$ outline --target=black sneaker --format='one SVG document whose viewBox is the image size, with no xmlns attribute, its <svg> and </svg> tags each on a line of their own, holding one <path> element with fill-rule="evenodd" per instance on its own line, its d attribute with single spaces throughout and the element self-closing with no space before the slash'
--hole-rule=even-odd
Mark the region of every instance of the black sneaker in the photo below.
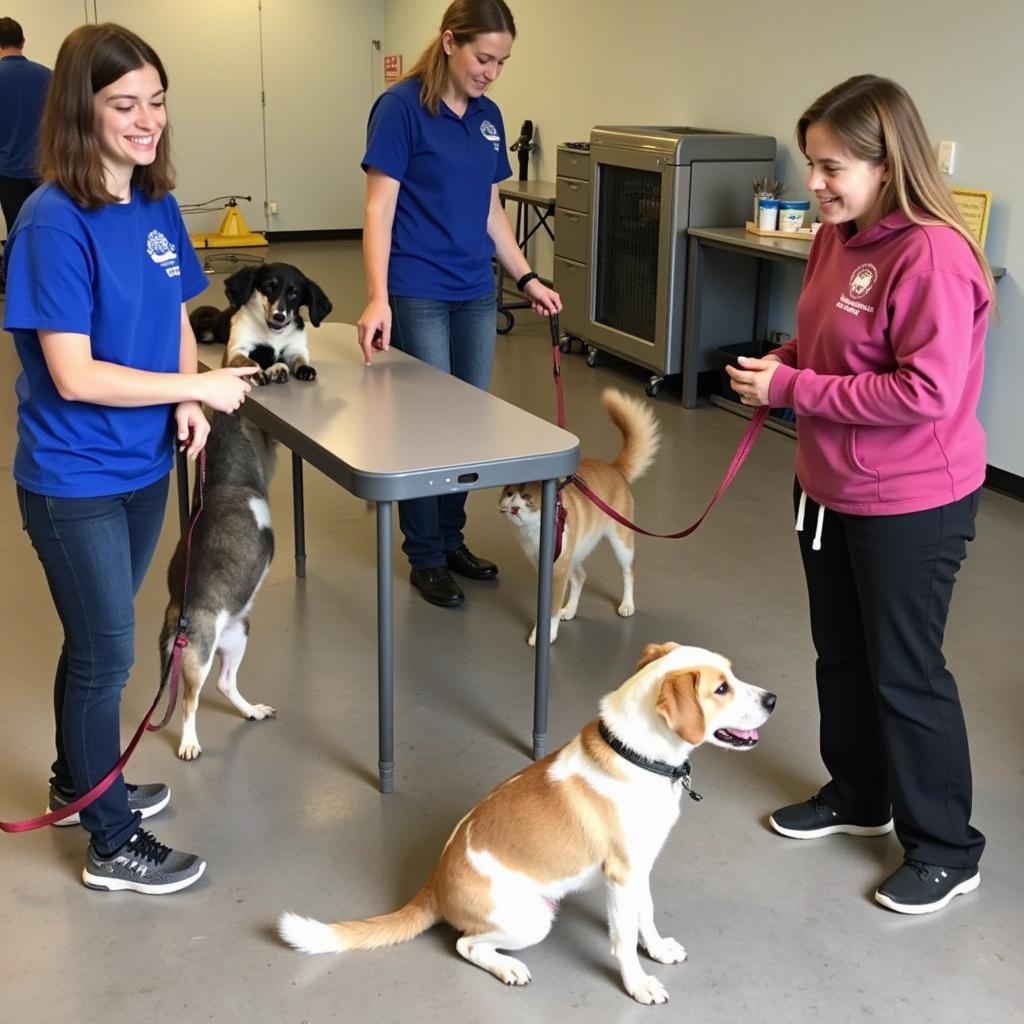
<svg viewBox="0 0 1024 1024">
<path fill-rule="evenodd" d="M 805 802 L 784 807 L 772 813 L 768 820 L 772 828 L 781 835 L 797 839 L 812 839 L 841 833 L 859 836 L 880 836 L 888 834 L 894 828 L 892 819 L 880 824 L 862 824 L 849 821 L 843 818 L 817 794 Z"/>
<path fill-rule="evenodd" d="M 980 883 L 980 872 L 977 866 L 970 868 L 956 868 L 933 865 L 909 858 L 903 865 L 879 886 L 874 895 L 876 901 L 891 910 L 906 914 L 925 914 L 943 909 L 956 895 L 968 893 L 976 889 Z"/>
<path fill-rule="evenodd" d="M 170 798 L 170 788 L 164 784 L 153 784 L 135 785 L 126 783 L 128 807 L 131 812 L 138 811 L 143 819 L 151 817 L 167 806 Z M 51 784 L 49 794 L 47 812 L 61 810 L 74 800 L 73 796 L 63 792 Z M 60 827 L 80 824 L 80 816 L 77 812 L 53 823 L 55 827 Z"/>
<path fill-rule="evenodd" d="M 100 857 L 89 843 L 86 865 L 83 871 L 83 881 L 90 889 L 112 891 L 128 890 L 148 894 L 167 894 L 186 888 L 198 880 L 205 870 L 205 862 L 196 855 L 176 851 L 158 842 L 150 832 L 140 829 L 120 849 L 106 857 Z"/>
</svg>

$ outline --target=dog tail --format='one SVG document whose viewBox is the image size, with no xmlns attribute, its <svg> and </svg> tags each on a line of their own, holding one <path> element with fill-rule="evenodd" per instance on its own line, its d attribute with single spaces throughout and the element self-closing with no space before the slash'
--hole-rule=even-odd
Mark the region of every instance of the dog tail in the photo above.
<svg viewBox="0 0 1024 1024">
<path fill-rule="evenodd" d="M 282 914 L 278 922 L 278 933 L 284 941 L 299 951 L 310 954 L 346 951 L 356 949 L 373 949 L 400 944 L 411 940 L 441 920 L 433 885 L 429 881 L 410 902 L 395 912 L 362 920 L 328 924 L 287 912 Z"/>
<path fill-rule="evenodd" d="M 194 310 L 189 317 L 190 323 L 197 341 L 201 343 L 210 343 L 215 341 L 215 330 L 220 311 L 213 306 L 205 305 Z"/>
<path fill-rule="evenodd" d="M 623 436 L 623 447 L 612 464 L 630 483 L 639 478 L 650 466 L 660 446 L 660 426 L 654 414 L 646 404 L 613 388 L 606 388 L 602 394 L 602 402 L 610 418 Z"/>
</svg>

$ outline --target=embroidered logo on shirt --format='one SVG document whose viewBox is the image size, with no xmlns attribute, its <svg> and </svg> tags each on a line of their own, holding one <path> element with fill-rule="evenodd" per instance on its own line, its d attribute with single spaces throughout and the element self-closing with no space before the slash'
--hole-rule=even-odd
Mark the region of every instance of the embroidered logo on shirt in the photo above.
<svg viewBox="0 0 1024 1024">
<path fill-rule="evenodd" d="M 163 233 L 157 230 L 152 230 L 147 237 L 147 253 L 154 262 L 165 269 L 168 277 L 180 277 L 180 267 L 177 262 L 176 248 L 171 244 Z"/>
<path fill-rule="evenodd" d="M 496 151 L 500 149 L 500 137 L 496 128 L 490 121 L 485 119 L 481 124 L 481 132 L 486 139 L 492 143 Z"/>
<path fill-rule="evenodd" d="M 870 263 L 865 263 L 857 267 L 851 276 L 848 287 L 849 295 L 843 294 L 836 303 L 836 307 L 857 317 L 861 312 L 871 313 L 875 312 L 875 307 L 859 300 L 869 292 L 876 282 L 878 275 L 877 267 Z"/>
</svg>

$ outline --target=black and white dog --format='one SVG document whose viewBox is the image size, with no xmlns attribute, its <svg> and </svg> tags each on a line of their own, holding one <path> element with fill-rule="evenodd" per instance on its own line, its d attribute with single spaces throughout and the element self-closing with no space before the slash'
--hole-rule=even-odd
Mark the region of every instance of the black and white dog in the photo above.
<svg viewBox="0 0 1024 1024">
<path fill-rule="evenodd" d="M 300 312 L 302 305 L 307 308 L 311 325 L 318 327 L 331 311 L 332 304 L 319 286 L 294 266 L 286 263 L 266 263 L 262 265 L 243 267 L 225 280 L 225 292 L 231 306 L 223 312 L 211 306 L 200 306 L 189 316 L 197 341 L 227 344 L 223 366 L 258 366 L 260 371 L 247 378 L 256 385 L 287 381 L 290 375 L 304 381 L 314 381 L 317 372 L 311 363 L 305 324 Z"/>
<path fill-rule="evenodd" d="M 202 753 L 195 725 L 199 694 L 217 654 L 220 660 L 217 686 L 244 718 L 257 721 L 276 714 L 272 706 L 247 702 L 237 688 L 237 674 L 246 649 L 249 631 L 249 614 L 257 592 L 268 571 L 275 548 L 267 493 L 276 455 L 276 444 L 260 429 L 237 414 L 215 413 L 211 416 L 211 431 L 206 444 L 206 468 L 202 512 L 196 521 L 190 547 L 186 548 L 186 535 L 180 539 L 168 569 L 168 587 L 171 594 L 160 639 L 160 653 L 165 665 L 170 657 L 178 631 L 187 550 L 189 583 L 186 605 L 186 635 L 189 642 L 182 651 L 182 736 L 177 756 L 192 761 Z"/>
</svg>

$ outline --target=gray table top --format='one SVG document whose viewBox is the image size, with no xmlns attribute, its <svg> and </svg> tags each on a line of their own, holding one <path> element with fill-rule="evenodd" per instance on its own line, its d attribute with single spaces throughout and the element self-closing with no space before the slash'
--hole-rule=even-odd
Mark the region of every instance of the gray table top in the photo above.
<svg viewBox="0 0 1024 1024">
<path fill-rule="evenodd" d="M 301 457 L 357 496 L 380 502 L 557 477 L 574 472 L 579 462 L 579 438 L 532 414 L 394 349 L 375 353 L 372 367 L 364 366 L 354 325 L 326 323 L 315 329 L 307 325 L 311 362 L 318 369 L 314 383 L 290 380 L 253 389 L 242 408 L 244 414 Z M 204 369 L 219 366 L 224 349 L 217 345 L 199 345 L 200 362 Z M 548 375 L 538 387 L 550 386 Z"/>
<path fill-rule="evenodd" d="M 692 228 L 688 229 L 688 235 L 737 248 L 749 250 L 755 255 L 759 254 L 765 257 L 779 257 L 807 261 L 813 237 L 801 236 L 795 237 L 791 240 L 773 236 L 759 236 L 746 231 L 744 227 L 720 227 Z M 1005 276 L 1006 271 L 1005 267 L 991 266 L 993 277 L 997 280 Z"/>
<path fill-rule="evenodd" d="M 498 184 L 499 197 L 537 206 L 553 206 L 556 201 L 556 184 L 550 181 L 530 180 L 526 181 L 508 180 Z"/>
</svg>

